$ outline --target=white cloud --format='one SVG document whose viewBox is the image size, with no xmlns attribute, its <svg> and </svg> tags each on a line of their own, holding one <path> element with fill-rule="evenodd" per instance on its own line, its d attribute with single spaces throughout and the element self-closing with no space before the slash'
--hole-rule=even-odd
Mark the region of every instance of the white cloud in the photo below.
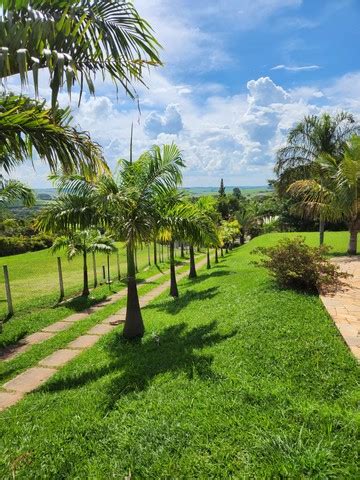
<svg viewBox="0 0 360 480">
<path fill-rule="evenodd" d="M 159 134 L 163 133 L 170 134 L 179 134 L 183 127 L 183 123 L 182 118 L 177 105 L 169 104 L 166 108 L 164 113 L 165 114 L 161 115 L 156 112 L 151 112 L 146 118 L 144 124 L 144 131 L 152 138 L 156 138 Z"/>
<path fill-rule="evenodd" d="M 277 65 L 271 68 L 271 70 L 283 70 L 295 72 L 304 71 L 310 71 L 317 70 L 321 68 L 319 65 L 315 65 L 295 66 L 288 66 L 281 64 L 279 65 Z"/>
</svg>

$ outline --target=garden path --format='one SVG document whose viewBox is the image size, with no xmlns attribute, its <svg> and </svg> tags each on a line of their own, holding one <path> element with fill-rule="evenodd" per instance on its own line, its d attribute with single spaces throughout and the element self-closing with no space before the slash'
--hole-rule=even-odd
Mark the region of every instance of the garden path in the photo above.
<svg viewBox="0 0 360 480">
<path fill-rule="evenodd" d="M 107 298 L 82 311 L 71 315 L 45 327 L 41 330 L 26 336 L 15 344 L 3 349 L 0 349 L 0 361 L 9 361 L 28 350 L 34 345 L 41 343 L 53 337 L 58 333 L 66 330 L 71 327 L 73 323 L 86 319 L 90 315 L 95 312 L 126 297 L 127 289 L 125 288 L 114 294 L 107 296 Z M 161 272 L 141 281 L 141 284 L 153 283 L 165 275 Z M 180 265 L 177 269 L 184 267 Z"/>
<path fill-rule="evenodd" d="M 26 370 L 3 385 L 2 390 L 0 390 L 0 411 L 4 410 L 9 407 L 17 403 L 24 395 L 33 391 L 39 387 L 57 372 L 57 370 L 69 362 L 86 349 L 92 346 L 102 337 L 117 327 L 119 323 L 125 322 L 126 307 L 122 307 L 116 314 L 110 316 L 100 323 L 76 339 L 69 343 L 66 347 L 56 351 L 47 357 L 41 360 L 37 365 Z M 168 280 L 140 297 L 140 306 L 144 307 L 169 288 L 170 281 Z M 203 267 L 206 263 L 206 258 L 202 258 L 197 264 L 197 268 Z M 177 276 L 178 282 L 188 276 L 188 272 L 184 272 Z"/>
<path fill-rule="evenodd" d="M 320 298 L 341 334 L 344 340 L 356 358 L 360 361 L 360 257 L 335 257 L 332 261 L 340 267 L 341 271 L 348 273 L 352 275 L 346 281 L 348 286 L 332 295 L 322 295 Z"/>
</svg>

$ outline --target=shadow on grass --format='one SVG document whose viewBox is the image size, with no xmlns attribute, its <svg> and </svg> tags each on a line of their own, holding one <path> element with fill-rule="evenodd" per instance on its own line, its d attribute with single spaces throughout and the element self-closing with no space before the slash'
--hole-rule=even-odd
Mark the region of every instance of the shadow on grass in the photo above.
<svg viewBox="0 0 360 480">
<path fill-rule="evenodd" d="M 163 302 L 159 303 L 153 304 L 148 305 L 145 309 L 155 309 L 159 311 L 164 311 L 167 313 L 174 315 L 178 313 L 190 303 L 194 301 L 208 300 L 212 298 L 218 294 L 218 287 L 213 287 L 206 290 L 199 292 L 195 292 L 192 290 L 188 290 L 178 298 L 167 300 Z"/>
<path fill-rule="evenodd" d="M 107 389 L 107 405 L 103 405 L 105 409 L 112 409 L 118 400 L 132 392 L 138 392 L 146 390 L 157 376 L 166 373 L 185 374 L 188 379 L 199 378 L 204 381 L 218 381 L 221 377 L 211 369 L 214 356 L 201 354 L 197 351 L 218 344 L 236 335 L 236 329 L 227 334 L 221 334 L 216 331 L 218 323 L 215 321 L 189 330 L 187 324 L 183 323 L 168 327 L 159 334 L 148 337 L 145 341 L 131 342 L 124 340 L 120 333 L 112 337 L 107 345 L 111 359 L 111 363 L 101 368 L 94 367 L 82 373 L 69 374 L 66 378 L 55 381 L 41 388 L 40 391 L 56 392 L 64 390 L 75 389 L 96 381 L 109 374 L 115 374 L 109 381 Z"/>
</svg>

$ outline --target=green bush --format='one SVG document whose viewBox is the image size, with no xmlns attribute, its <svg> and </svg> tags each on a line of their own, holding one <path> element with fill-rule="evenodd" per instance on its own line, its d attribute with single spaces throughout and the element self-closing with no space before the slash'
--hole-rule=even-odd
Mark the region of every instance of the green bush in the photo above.
<svg viewBox="0 0 360 480">
<path fill-rule="evenodd" d="M 0 257 L 10 255 L 29 252 L 32 251 L 36 251 L 48 248 L 53 244 L 53 239 L 50 235 L 40 234 L 35 236 L 27 237 L 23 236 L 15 237 L 0 236 Z"/>
<path fill-rule="evenodd" d="M 325 256 L 329 251 L 329 247 L 311 247 L 305 244 L 305 238 L 301 237 L 297 237 L 293 239 L 287 238 L 282 239 L 276 246 L 270 247 L 260 247 L 251 252 L 262 255 L 260 261 L 254 262 L 259 266 L 267 268 L 275 279 L 278 285 L 283 288 L 290 288 L 311 293 L 327 293 L 335 291 L 339 288 L 344 285 L 343 279 L 348 277 L 349 275 L 340 271 L 339 267 L 330 262 Z"/>
</svg>

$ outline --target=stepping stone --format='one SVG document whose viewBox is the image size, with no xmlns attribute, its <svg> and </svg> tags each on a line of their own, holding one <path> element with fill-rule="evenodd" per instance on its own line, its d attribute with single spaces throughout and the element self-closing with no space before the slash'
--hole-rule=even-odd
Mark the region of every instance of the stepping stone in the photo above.
<svg viewBox="0 0 360 480">
<path fill-rule="evenodd" d="M 39 365 L 47 367 L 51 367 L 55 368 L 60 367 L 64 365 L 81 353 L 81 352 L 77 350 L 65 349 L 60 349 L 39 362 Z"/>
<path fill-rule="evenodd" d="M 4 391 L 0 391 L 0 411 L 4 410 L 18 402 L 23 396 L 23 394 L 22 393 L 8 392 Z"/>
<path fill-rule="evenodd" d="M 105 319 L 102 323 L 103 324 L 111 324 L 109 325 L 115 324 L 113 325 L 123 323 L 125 322 L 125 313 L 120 313 L 122 314 L 115 314 L 111 315 Z"/>
<path fill-rule="evenodd" d="M 110 332 L 114 329 L 114 325 L 108 324 L 99 324 L 90 329 L 87 333 L 87 334 L 92 335 L 102 335 L 106 334 Z"/>
<path fill-rule="evenodd" d="M 80 349 L 80 350 L 93 346 L 99 339 L 99 337 L 95 335 L 90 335 L 86 334 L 79 337 L 73 341 L 68 344 L 67 347 L 71 349 Z"/>
<path fill-rule="evenodd" d="M 76 322 L 84 319 L 88 317 L 88 313 L 84 312 L 79 312 L 81 313 L 76 313 L 62 320 L 65 322 Z"/>
<path fill-rule="evenodd" d="M 16 356 L 21 354 L 28 350 L 30 347 L 30 345 L 24 344 L 26 345 L 20 344 L 17 346 L 10 347 L 6 349 L 5 349 L 0 352 L 0 360 L 5 361 L 9 361 L 16 357 Z"/>
<path fill-rule="evenodd" d="M 48 332 L 60 332 L 70 328 L 71 324 L 69 322 L 59 321 L 55 323 L 44 328 L 43 331 Z"/>
<path fill-rule="evenodd" d="M 26 393 L 30 392 L 34 390 L 40 386 L 53 375 L 57 371 L 53 368 L 34 367 L 27 370 L 21 374 L 17 376 L 3 385 L 3 388 L 21 393 Z"/>
<path fill-rule="evenodd" d="M 39 331 L 24 338 L 23 343 L 25 343 L 29 345 L 33 345 L 38 344 L 53 337 L 55 333 Z"/>
</svg>

